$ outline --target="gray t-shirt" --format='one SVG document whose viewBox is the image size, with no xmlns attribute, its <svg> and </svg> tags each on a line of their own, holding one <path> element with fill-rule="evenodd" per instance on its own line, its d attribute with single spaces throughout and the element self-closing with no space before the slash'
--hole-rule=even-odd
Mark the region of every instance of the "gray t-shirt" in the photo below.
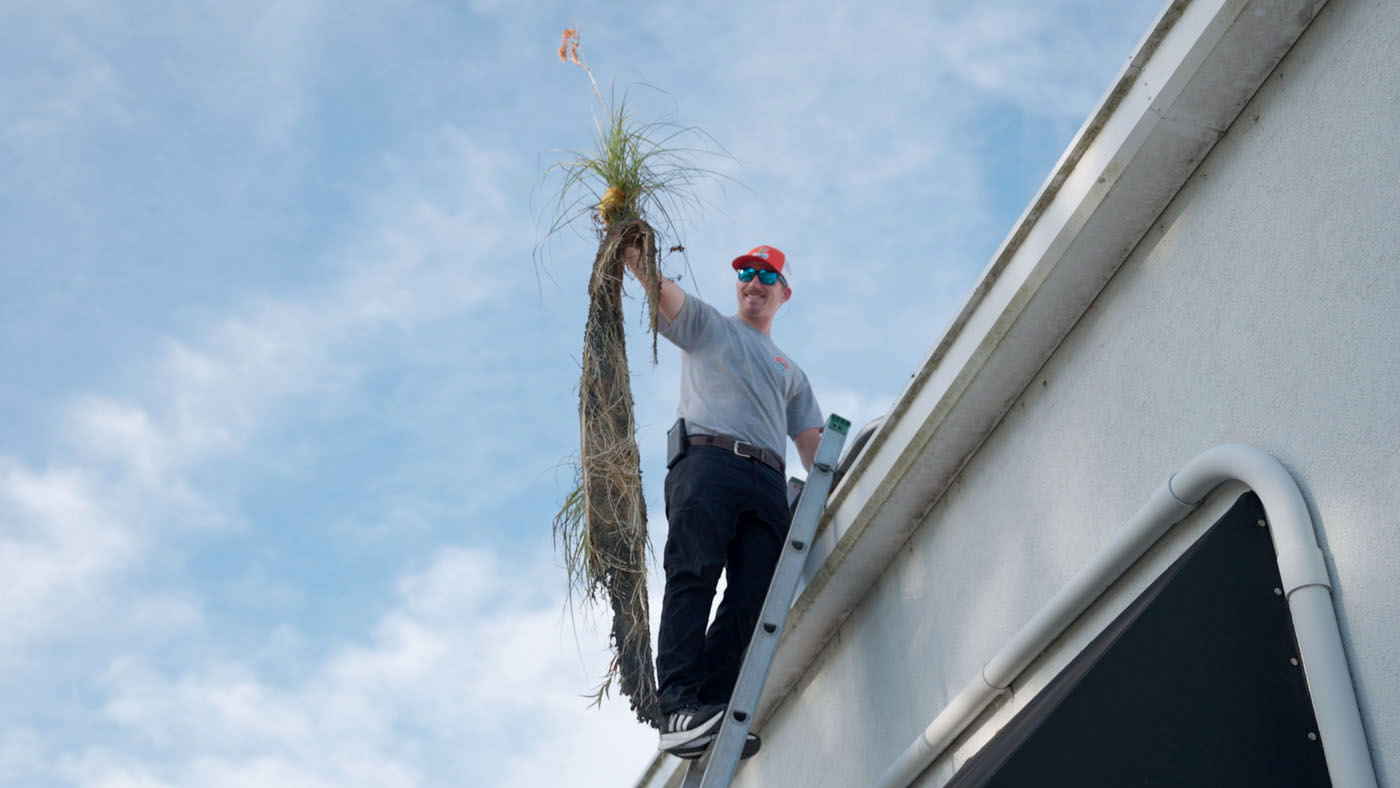
<svg viewBox="0 0 1400 788">
<path fill-rule="evenodd" d="M 713 307 L 688 293 L 674 322 L 660 318 L 660 333 L 683 351 L 678 416 L 686 420 L 688 433 L 729 435 L 785 455 L 785 435 L 792 438 L 806 429 L 823 426 L 824 420 L 805 373 L 765 334 L 749 325 L 736 315 L 725 317 Z"/>
</svg>

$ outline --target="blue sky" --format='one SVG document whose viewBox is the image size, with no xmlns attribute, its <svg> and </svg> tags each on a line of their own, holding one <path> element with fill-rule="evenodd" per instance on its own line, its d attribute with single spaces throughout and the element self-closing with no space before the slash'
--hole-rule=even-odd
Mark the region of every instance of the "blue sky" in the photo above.
<svg viewBox="0 0 1400 788">
<path fill-rule="evenodd" d="M 585 232 L 559 234 L 536 256 L 550 205 L 541 177 L 560 149 L 588 146 L 592 100 L 584 73 L 555 59 L 562 28 L 580 28 L 584 55 L 601 81 L 652 83 L 668 94 L 634 90 L 636 111 L 703 127 L 733 158 L 700 161 L 743 185 L 699 187 L 707 207 L 688 216 L 667 267 L 689 292 L 732 310 L 731 257 L 763 242 L 788 253 L 795 295 L 773 328 L 776 341 L 808 371 L 823 407 L 863 424 L 884 412 L 916 369 L 1001 241 L 1161 8 L 1156 0 L 991 0 L 981 3 L 718 3 L 684 9 L 649 3 L 507 2 L 348 4 L 317 0 L 170 3 L 13 0 L 0 5 L 0 365 L 0 579 L 0 786 L 619 786 L 638 776 L 656 741 L 616 699 L 595 711 L 580 698 L 606 669 L 605 621 L 565 613 L 564 573 L 553 553 L 549 522 L 571 474 L 560 468 L 577 444 L 576 383 L 593 242 Z M 628 302 L 634 382 L 654 547 L 661 549 L 661 452 L 675 402 L 679 360 L 668 346 L 653 369 L 637 301 Z"/>
</svg>

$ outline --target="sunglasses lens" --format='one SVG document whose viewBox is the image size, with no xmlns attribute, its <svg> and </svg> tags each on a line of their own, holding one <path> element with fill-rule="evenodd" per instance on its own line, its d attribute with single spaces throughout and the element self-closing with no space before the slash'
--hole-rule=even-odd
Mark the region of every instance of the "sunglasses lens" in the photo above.
<svg viewBox="0 0 1400 788">
<path fill-rule="evenodd" d="M 745 282 L 752 281 L 756 275 L 760 282 L 765 285 L 771 285 L 777 282 L 779 278 L 779 273 L 769 270 L 759 270 L 752 268 L 745 268 L 738 271 L 738 277 L 740 281 Z"/>
</svg>

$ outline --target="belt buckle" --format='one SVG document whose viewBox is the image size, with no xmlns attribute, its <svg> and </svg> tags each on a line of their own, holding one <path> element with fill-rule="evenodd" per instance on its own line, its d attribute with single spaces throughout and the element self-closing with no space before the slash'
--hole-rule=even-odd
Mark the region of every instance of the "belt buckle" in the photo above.
<svg viewBox="0 0 1400 788">
<path fill-rule="evenodd" d="M 749 459 L 755 459 L 754 455 L 742 453 L 740 449 L 741 446 L 746 446 L 751 449 L 754 448 L 751 444 L 736 440 L 732 446 L 732 452 L 739 457 Z"/>
</svg>

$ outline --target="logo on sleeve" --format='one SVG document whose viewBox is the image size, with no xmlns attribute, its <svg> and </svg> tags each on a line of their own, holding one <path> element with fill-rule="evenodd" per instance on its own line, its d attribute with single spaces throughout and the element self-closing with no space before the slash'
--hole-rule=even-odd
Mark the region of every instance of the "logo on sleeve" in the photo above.
<svg viewBox="0 0 1400 788">
<path fill-rule="evenodd" d="M 774 357 L 774 364 L 780 368 L 785 373 L 790 373 L 791 369 L 789 362 L 780 355 Z"/>
</svg>

